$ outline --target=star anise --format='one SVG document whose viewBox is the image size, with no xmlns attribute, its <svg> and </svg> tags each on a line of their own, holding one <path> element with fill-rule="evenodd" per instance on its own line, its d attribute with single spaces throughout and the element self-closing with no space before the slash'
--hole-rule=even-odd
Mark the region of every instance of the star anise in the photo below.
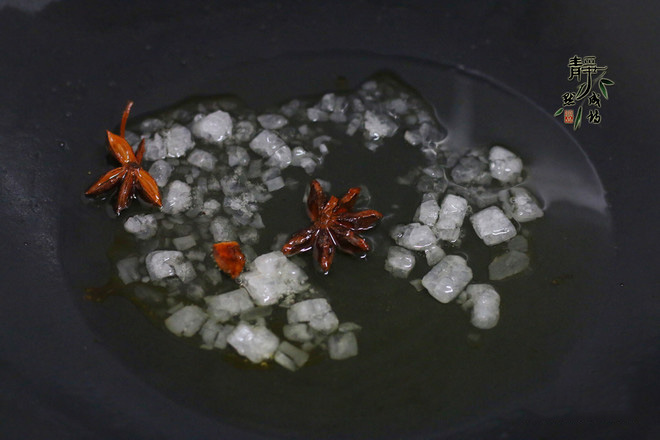
<svg viewBox="0 0 660 440">
<path fill-rule="evenodd" d="M 124 136 L 126 123 L 133 102 L 129 101 L 124 111 L 120 127 L 120 134 L 116 135 L 107 130 L 109 148 L 116 159 L 120 162 L 121 166 L 110 171 L 104 175 L 85 192 L 86 195 L 96 195 L 107 191 L 120 184 L 114 211 L 118 214 L 130 204 L 131 199 L 135 197 L 136 191 L 147 201 L 160 207 L 162 203 L 158 185 L 148 172 L 140 166 L 144 152 L 144 137 L 140 143 L 136 155 Z"/>
<path fill-rule="evenodd" d="M 318 181 L 313 180 L 310 185 L 310 190 L 307 202 L 307 214 L 313 222 L 311 226 L 294 234 L 288 242 L 283 246 L 282 251 L 285 255 L 292 255 L 312 249 L 314 258 L 324 273 L 328 272 L 332 263 L 336 248 L 350 254 L 363 256 L 370 249 L 366 240 L 356 232 L 372 229 L 378 220 L 382 218 L 382 214 L 374 210 L 367 210 L 356 212 L 350 212 L 354 205 L 360 192 L 360 187 L 350 188 L 341 199 L 331 196 L 327 199 Z"/>
</svg>

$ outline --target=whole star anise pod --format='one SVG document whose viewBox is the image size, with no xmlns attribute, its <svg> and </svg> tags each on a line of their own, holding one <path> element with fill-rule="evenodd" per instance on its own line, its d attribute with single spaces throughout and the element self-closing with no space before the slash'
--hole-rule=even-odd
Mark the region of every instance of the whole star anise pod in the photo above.
<svg viewBox="0 0 660 440">
<path fill-rule="evenodd" d="M 360 187 L 350 188 L 341 199 L 331 196 L 327 199 L 318 181 L 313 180 L 310 185 L 310 190 L 307 201 L 307 214 L 313 222 L 311 226 L 294 234 L 288 242 L 283 246 L 282 251 L 285 255 L 292 255 L 312 249 L 314 258 L 324 273 L 328 272 L 332 263 L 337 248 L 347 253 L 357 255 L 364 255 L 369 249 L 368 242 L 356 232 L 372 229 L 383 216 L 380 212 L 373 210 L 367 210 L 356 212 L 350 212 L 355 203 L 360 192 Z"/>
<path fill-rule="evenodd" d="M 131 199 L 135 197 L 136 190 L 147 201 L 157 206 L 163 206 L 158 186 L 154 179 L 140 165 L 143 157 L 145 139 L 141 140 L 136 155 L 124 136 L 126 123 L 133 102 L 129 101 L 124 111 L 120 127 L 120 135 L 116 135 L 107 130 L 109 148 L 116 159 L 120 162 L 121 166 L 110 171 L 104 175 L 84 193 L 89 196 L 105 192 L 121 184 L 117 197 L 115 208 L 117 215 L 130 204 Z"/>
</svg>

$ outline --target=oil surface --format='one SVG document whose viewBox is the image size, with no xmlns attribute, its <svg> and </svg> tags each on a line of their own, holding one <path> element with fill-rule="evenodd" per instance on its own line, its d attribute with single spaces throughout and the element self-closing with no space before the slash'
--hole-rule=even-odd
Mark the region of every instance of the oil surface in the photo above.
<svg viewBox="0 0 660 440">
<path fill-rule="evenodd" d="M 356 85 L 378 69 L 389 68 L 415 89 L 432 105 L 440 122 L 449 130 L 447 141 L 454 147 L 468 149 L 499 144 L 509 147 L 523 159 L 528 173 L 527 187 L 542 201 L 545 217 L 527 225 L 530 235 L 531 270 L 512 280 L 493 282 L 502 298 L 500 322 L 496 328 L 483 332 L 472 328 L 465 313 L 456 304 L 442 305 L 425 293 L 418 293 L 406 280 L 393 279 L 383 269 L 388 229 L 396 223 L 409 223 L 421 199 L 414 187 L 397 184 L 396 178 L 423 161 L 398 134 L 375 152 L 352 147 L 350 156 L 331 151 L 317 176 L 332 183 L 332 194 L 341 195 L 349 186 L 366 185 L 372 194 L 371 206 L 392 215 L 370 234 L 375 250 L 362 262 L 340 254 L 330 276 L 312 275 L 311 282 L 323 289 L 341 320 L 355 321 L 364 327 L 359 336 L 360 356 L 341 362 L 318 362 L 293 374 L 281 369 L 262 371 L 239 369 L 224 361 L 219 353 L 205 352 L 166 333 L 150 323 L 126 299 L 112 297 L 97 307 L 81 306 L 98 338 L 148 383 L 180 402 L 234 425 L 274 435 L 308 438 L 424 436 L 437 430 L 494 417 L 548 387 L 581 330 L 580 315 L 599 294 L 599 281 L 612 256 L 609 217 L 601 183 L 584 154 L 562 127 L 528 101 L 484 78 L 453 68 L 396 59 L 360 60 L 280 59 L 265 65 L 242 66 L 224 74 L 224 89 L 244 98 L 250 107 L 265 110 L 293 96 L 330 91 L 334 77 L 328 81 L 328 70 L 340 74 Z M 267 202 L 261 215 L 272 234 L 305 226 L 308 221 L 301 206 L 302 188 L 298 194 Z M 90 221 L 74 236 L 64 235 L 71 251 L 94 241 L 96 254 L 103 254 L 114 238 L 102 227 L 116 223 Z M 107 263 L 91 273 L 80 274 L 84 258 L 93 254 L 91 250 L 73 254 L 64 250 L 69 273 L 75 285 L 103 284 L 108 278 Z M 477 281 L 486 281 L 485 267 L 492 256 L 469 231 L 463 242 Z M 409 280 L 424 274 L 426 267 L 419 262 Z M 105 214 L 85 214 L 82 219 L 98 220 Z M 258 94 L 247 83 L 263 85 Z M 267 77 L 280 80 L 276 85 L 262 80 Z M 88 258 L 98 263 L 104 255 Z M 261 244 L 270 244 L 265 232 Z"/>
</svg>

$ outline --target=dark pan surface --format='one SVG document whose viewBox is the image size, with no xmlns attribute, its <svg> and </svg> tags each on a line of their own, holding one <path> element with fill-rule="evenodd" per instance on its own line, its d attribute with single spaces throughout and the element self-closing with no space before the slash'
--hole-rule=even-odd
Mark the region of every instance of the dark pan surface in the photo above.
<svg viewBox="0 0 660 440">
<path fill-rule="evenodd" d="M 642 94 L 637 85 L 646 78 L 643 70 L 633 72 L 627 62 L 635 52 L 599 44 L 598 29 L 585 33 L 585 48 L 608 60 L 618 88 L 607 108 L 607 125 L 583 128 L 575 135 L 590 159 L 550 115 L 566 85 L 564 62 L 575 49 L 565 40 L 544 41 L 548 27 L 568 27 L 546 11 L 500 3 L 485 4 L 481 12 L 435 7 L 427 12 L 423 3 L 406 8 L 360 2 L 337 10 L 325 5 L 315 9 L 296 3 L 208 6 L 204 9 L 139 2 L 119 15 L 108 2 L 85 8 L 81 3 L 63 1 L 33 15 L 9 9 L 0 10 L 1 47 L 11 67 L 4 70 L 0 124 L 3 292 L 0 298 L 0 401 L 4 422 L 0 431 L 9 438 L 39 435 L 51 438 L 224 438 L 321 437 L 488 438 L 505 434 L 516 439 L 535 432 L 544 437 L 640 438 L 653 432 L 651 416 L 657 412 L 657 302 L 657 275 L 647 267 L 657 267 L 653 230 L 642 225 L 658 209 L 650 204 L 657 129 L 645 123 L 654 89 Z M 515 93 L 498 90 L 505 108 L 526 113 L 499 136 L 522 145 L 536 137 L 536 124 L 549 130 L 543 144 L 559 153 L 591 187 L 580 197 L 564 181 L 545 174 L 544 187 L 560 181 L 552 200 L 562 240 L 553 241 L 541 229 L 539 247 L 570 257 L 568 261 L 540 260 L 549 277 L 577 268 L 578 276 L 558 293 L 547 286 L 509 310 L 527 318 L 510 322 L 487 336 L 481 349 L 456 350 L 467 325 L 456 309 L 441 312 L 450 325 L 430 321 L 403 331 L 417 342 L 406 348 L 363 334 L 365 355 L 350 363 L 322 364 L 292 375 L 276 370 L 266 372 L 237 370 L 213 355 L 181 343 L 152 325 L 129 303 L 116 298 L 100 305 L 82 300 L 82 287 L 101 284 L 110 271 L 105 255 L 113 223 L 104 213 L 83 204 L 79 193 L 98 170 L 103 130 L 116 125 L 117 111 L 129 97 L 136 100 L 139 111 L 149 112 L 195 94 L 235 92 L 256 108 L 299 94 L 318 93 L 333 87 L 336 75 L 345 75 L 353 85 L 381 68 L 392 69 L 438 106 L 448 105 L 446 92 L 457 87 L 433 81 L 448 72 L 442 64 L 417 61 L 403 55 L 469 67 L 506 83 Z M 383 333 L 408 324 L 419 311 L 414 304 L 391 295 L 388 305 L 404 311 L 398 315 L 375 310 L 368 302 L 351 299 L 345 312 L 364 316 Z M 446 343 L 435 346 L 426 359 L 416 358 L 422 333 Z M 327 43 L 330 20 L 346 15 L 345 31 Z M 490 36 L 508 28 L 523 33 L 512 40 Z M 486 80 L 479 75 L 480 95 L 488 103 Z M 364 286 L 354 286 L 351 298 L 359 298 Z M 438 31 L 429 14 L 447 26 Z M 648 135 L 630 137 L 647 125 Z M 386 45 L 394 32 L 403 36 Z M 575 205 L 592 207 L 582 213 Z"/>
</svg>

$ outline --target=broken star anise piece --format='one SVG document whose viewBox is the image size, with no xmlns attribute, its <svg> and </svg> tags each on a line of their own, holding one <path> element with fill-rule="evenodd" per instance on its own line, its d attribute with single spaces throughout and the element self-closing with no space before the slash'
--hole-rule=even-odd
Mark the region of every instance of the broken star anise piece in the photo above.
<svg viewBox="0 0 660 440">
<path fill-rule="evenodd" d="M 147 201 L 157 206 L 163 206 L 158 186 L 154 179 L 140 166 L 144 152 L 144 137 L 141 141 L 136 155 L 124 136 L 126 123 L 133 102 L 129 101 L 124 111 L 120 127 L 120 135 L 116 135 L 107 130 L 109 148 L 121 166 L 110 171 L 105 174 L 84 193 L 89 196 L 100 194 L 120 185 L 115 206 L 115 212 L 119 215 L 122 210 L 128 207 L 132 198 L 134 198 L 136 191 Z"/>
<path fill-rule="evenodd" d="M 351 188 L 340 200 L 333 196 L 327 199 L 318 181 L 313 180 L 310 185 L 310 190 L 307 202 L 307 214 L 313 222 L 311 226 L 294 234 L 288 242 L 283 246 L 282 251 L 285 255 L 292 255 L 312 249 L 314 258 L 324 273 L 328 272 L 332 263 L 336 247 L 349 254 L 363 255 L 370 249 L 366 240 L 357 233 L 373 228 L 378 220 L 383 217 L 380 212 L 373 210 L 367 210 L 356 212 L 351 212 L 361 188 Z"/>
<path fill-rule="evenodd" d="M 240 248 L 240 245 L 234 241 L 228 242 L 221 242 L 213 244 L 213 255 L 217 265 L 224 272 L 230 275 L 232 279 L 236 279 L 242 271 L 245 265 L 246 259 Z"/>
</svg>

